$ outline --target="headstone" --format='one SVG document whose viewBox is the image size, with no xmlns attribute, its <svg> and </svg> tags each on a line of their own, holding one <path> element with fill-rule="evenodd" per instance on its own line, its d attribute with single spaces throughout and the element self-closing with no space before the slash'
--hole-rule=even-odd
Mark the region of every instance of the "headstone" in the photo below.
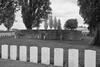
<svg viewBox="0 0 100 67">
<path fill-rule="evenodd" d="M 84 64 L 85 62 L 85 67 L 96 67 L 96 51 L 90 50 L 85 50 L 85 55 L 84 59 L 85 57 Z"/>
<path fill-rule="evenodd" d="M 15 45 L 11 45 L 10 48 L 10 59 L 12 60 L 16 60 L 17 58 L 17 46 Z"/>
<path fill-rule="evenodd" d="M 31 47 L 30 48 L 30 62 L 37 63 L 38 63 L 38 47 L 33 46 Z"/>
<path fill-rule="evenodd" d="M 44 34 L 43 39 L 46 40 L 46 36 Z"/>
<path fill-rule="evenodd" d="M 42 47 L 44 48 L 41 48 L 41 62 L 42 64 L 46 64 L 49 65 L 50 63 L 50 48 L 46 47 Z"/>
<path fill-rule="evenodd" d="M 37 36 L 38 40 L 40 38 L 38 34 Z"/>
<path fill-rule="evenodd" d="M 57 66 L 63 66 L 63 59 L 64 55 L 63 57 L 64 53 L 64 52 L 63 48 L 55 48 L 54 51 L 54 65 Z"/>
<path fill-rule="evenodd" d="M 20 57 L 19 55 L 20 61 L 27 61 L 27 47 L 25 46 L 20 46 L 20 55 L 19 53 Z"/>
<path fill-rule="evenodd" d="M 76 49 L 69 49 L 68 52 L 68 67 L 78 67 L 79 59 L 79 51 Z"/>
<path fill-rule="evenodd" d="M 2 58 L 3 59 L 8 59 L 8 45 L 2 45 L 1 49 L 2 53 L 1 51 L 2 54 L 1 56 Z"/>
</svg>

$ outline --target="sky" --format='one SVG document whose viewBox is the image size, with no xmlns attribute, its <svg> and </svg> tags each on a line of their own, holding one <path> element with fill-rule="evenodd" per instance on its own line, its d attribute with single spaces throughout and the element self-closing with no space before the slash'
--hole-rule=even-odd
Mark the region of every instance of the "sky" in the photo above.
<svg viewBox="0 0 100 67">
<path fill-rule="evenodd" d="M 77 0 L 49 0 L 51 1 L 51 5 L 50 5 L 52 9 L 52 13 L 53 17 L 58 17 L 56 18 L 61 20 L 62 28 L 63 26 L 67 20 L 71 18 L 75 19 L 75 17 L 78 21 L 78 25 L 80 26 L 85 24 L 83 24 L 84 22 L 82 18 L 79 14 L 79 8 L 77 4 Z M 15 20 L 14 24 L 12 28 L 17 29 L 26 29 L 23 23 L 21 16 L 21 12 L 19 10 L 16 14 L 16 22 Z M 6 30 L 6 29 L 2 24 L 0 27 L 1 30 Z M 43 28 L 43 24 L 42 23 L 40 28 Z"/>
</svg>

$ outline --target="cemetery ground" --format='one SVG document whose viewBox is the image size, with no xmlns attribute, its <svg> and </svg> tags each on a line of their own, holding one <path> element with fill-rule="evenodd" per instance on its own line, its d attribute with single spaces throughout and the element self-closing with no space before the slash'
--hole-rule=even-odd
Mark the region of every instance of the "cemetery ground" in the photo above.
<svg viewBox="0 0 100 67">
<path fill-rule="evenodd" d="M 100 63 L 100 48 L 98 47 L 89 45 L 90 41 L 91 43 L 91 38 L 86 38 L 83 40 L 69 41 L 71 40 L 67 41 L 55 40 L 45 40 L 31 39 L 19 38 L 21 39 L 7 38 L 0 38 L 0 45 L 5 45 L 3 44 L 12 45 L 22 46 L 20 45 L 29 46 L 27 47 L 31 46 L 35 46 L 39 47 L 39 54 L 38 52 L 39 55 L 38 59 L 40 60 L 38 62 L 40 63 L 41 62 L 40 57 L 41 59 L 41 49 L 40 48 L 43 47 L 50 47 L 50 52 L 51 50 L 50 55 L 51 53 L 50 57 L 51 56 L 50 58 L 51 62 L 49 63 L 53 64 L 54 63 L 53 60 L 54 62 L 53 57 L 54 59 L 53 54 L 54 54 L 53 49 L 56 48 L 63 48 L 64 50 L 64 65 L 66 65 L 66 63 L 68 60 L 67 56 L 68 50 L 69 49 L 78 49 L 79 51 L 79 60 L 80 60 L 79 64 L 82 65 L 84 64 L 84 50 L 89 49 L 98 51 L 96 52 L 97 54 L 97 59 L 96 57 L 97 61 L 97 64 Z M 33 66 L 34 65 L 34 67 L 48 67 L 50 66 L 45 66 L 28 63 L 25 62 L 25 63 L 19 61 L 15 61 L 13 62 L 9 60 L 0 60 L 0 64 L 1 66 L 0 67 L 14 67 L 15 66 L 16 67 L 15 64 L 16 65 L 20 65 L 18 66 L 17 67 L 23 67 L 23 66 L 26 67 L 30 67 L 32 66 L 27 66 L 31 64 Z M 5 64 L 9 66 L 2 66 Z M 28 52 L 27 55 L 29 55 Z M 28 57 L 27 59 L 29 59 Z M 2 64 L 3 62 L 4 64 Z M 50 67 L 52 67 L 51 65 Z M 26 64 L 28 65 L 25 65 Z"/>
</svg>

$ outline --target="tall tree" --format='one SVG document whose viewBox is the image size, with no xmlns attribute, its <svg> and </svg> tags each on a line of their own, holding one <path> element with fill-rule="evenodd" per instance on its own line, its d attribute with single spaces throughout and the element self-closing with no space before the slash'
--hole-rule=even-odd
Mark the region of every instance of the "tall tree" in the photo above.
<svg viewBox="0 0 100 67">
<path fill-rule="evenodd" d="M 46 20 L 44 23 L 44 27 L 46 31 L 48 28 L 48 24 Z"/>
<path fill-rule="evenodd" d="M 78 25 L 77 19 L 70 19 L 66 21 L 64 27 L 66 29 L 74 30 L 75 29 L 79 26 Z"/>
<path fill-rule="evenodd" d="M 32 25 L 34 27 L 38 27 L 41 22 L 42 19 L 48 19 L 48 16 L 51 12 L 50 4 L 50 0 L 19 0 L 19 2 L 22 8 L 22 15 L 23 21 L 27 29 L 32 29 Z"/>
<path fill-rule="evenodd" d="M 53 27 L 53 19 L 51 15 L 49 18 L 49 26 L 51 30 Z"/>
<path fill-rule="evenodd" d="M 11 31 L 10 30 L 13 25 L 15 19 L 14 16 L 15 18 L 14 14 L 12 15 L 8 18 L 6 20 L 3 24 L 4 24 L 4 25 L 7 29 L 7 31 Z"/>
<path fill-rule="evenodd" d="M 58 22 L 57 23 L 57 18 L 55 16 L 53 25 L 55 30 L 57 30 L 57 26 Z"/>
<path fill-rule="evenodd" d="M 61 20 L 59 19 L 58 18 L 57 29 L 59 30 L 63 29 L 61 27 Z"/>
<path fill-rule="evenodd" d="M 84 18 L 85 24 L 86 22 L 89 26 L 89 30 L 91 31 L 94 30 L 95 32 L 94 40 L 92 44 L 95 45 L 99 45 L 100 43 L 100 0 L 78 0 L 78 4 L 80 7 L 80 13 L 83 18 Z"/>
<path fill-rule="evenodd" d="M 3 23 L 5 27 L 9 30 L 13 25 L 15 18 L 15 14 L 17 6 L 17 5 L 16 1 L 12 0 L 0 0 L 0 24 L 2 24 Z"/>
</svg>

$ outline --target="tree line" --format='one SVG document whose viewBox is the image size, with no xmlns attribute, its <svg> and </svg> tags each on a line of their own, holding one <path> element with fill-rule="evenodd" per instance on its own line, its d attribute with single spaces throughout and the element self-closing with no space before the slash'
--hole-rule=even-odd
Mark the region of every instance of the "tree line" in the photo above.
<svg viewBox="0 0 100 67">
<path fill-rule="evenodd" d="M 59 19 L 57 20 L 56 16 L 53 20 L 52 16 L 49 17 L 49 22 L 45 21 L 44 24 L 44 29 L 47 30 L 48 28 L 49 27 L 52 31 L 52 29 L 57 30 L 61 30 L 62 29 L 61 24 L 61 20 Z"/>
<path fill-rule="evenodd" d="M 48 19 L 48 15 L 51 14 L 51 10 L 52 10 L 50 6 L 51 2 L 50 4 L 50 0 L 0 0 L 0 24 L 4 24 L 5 28 L 6 27 L 9 31 L 11 27 L 12 27 L 15 20 L 15 14 L 18 10 L 22 10 L 21 11 L 23 22 L 24 24 L 27 29 L 28 30 L 32 30 L 33 27 L 39 27 L 41 22 Z"/>
<path fill-rule="evenodd" d="M 59 18 L 58 21 L 56 17 L 55 16 L 53 20 L 52 16 L 50 16 L 49 21 L 49 23 L 46 21 L 45 20 L 44 27 L 46 31 L 48 28 L 49 27 L 52 31 L 52 29 L 57 30 L 62 30 L 61 21 Z M 64 29 L 65 30 L 74 30 L 78 27 L 78 23 L 77 19 L 70 18 L 72 19 L 68 19 L 65 23 L 63 27 Z"/>
<path fill-rule="evenodd" d="M 94 33 L 94 38 L 91 44 L 92 45 L 96 45 L 100 46 L 100 0 L 78 0 L 78 4 L 80 8 L 80 14 L 83 18 L 85 22 L 85 23 L 89 25 L 88 29 L 90 30 L 90 34 L 93 33 Z"/>
<path fill-rule="evenodd" d="M 55 30 L 59 29 L 60 31 L 61 27 L 61 20 L 59 19 L 57 20 L 56 16 L 53 21 L 53 19 L 52 16 L 48 16 L 52 14 L 52 10 L 50 6 L 51 2 L 50 4 L 50 0 L 33 0 L 35 1 L 31 0 L 0 0 L 0 25 L 3 24 L 7 29 L 9 31 L 13 25 L 15 20 L 15 13 L 20 10 L 21 10 L 22 17 L 23 21 L 24 24 L 28 31 L 29 30 L 33 30 L 31 29 L 35 27 L 39 28 L 41 23 L 44 21 L 45 23 L 44 22 L 44 27 L 47 31 L 47 29 L 49 25 L 50 29 L 54 28 Z M 64 29 L 67 29 L 68 27 L 72 29 L 72 26 L 74 29 L 73 24 L 73 22 L 72 24 L 70 23 L 67 24 L 67 22 L 64 27 Z M 49 24 L 47 23 L 48 19 L 49 17 Z M 72 22 L 74 21 L 70 21 Z"/>
</svg>

